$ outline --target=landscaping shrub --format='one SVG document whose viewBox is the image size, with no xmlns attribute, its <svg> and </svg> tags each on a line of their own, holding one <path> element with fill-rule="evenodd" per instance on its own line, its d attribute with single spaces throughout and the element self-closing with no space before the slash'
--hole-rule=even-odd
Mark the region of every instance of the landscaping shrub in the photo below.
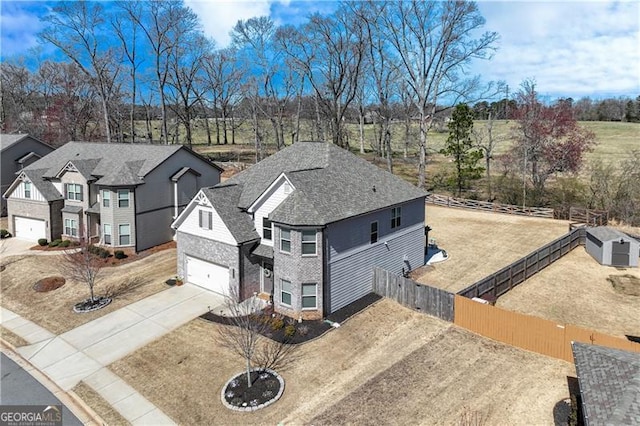
<svg viewBox="0 0 640 426">
<path fill-rule="evenodd" d="M 7 238 L 11 237 L 11 234 L 5 229 L 0 229 L 0 238 Z"/>
<path fill-rule="evenodd" d="M 307 335 L 309 331 L 309 327 L 305 325 L 301 325 L 303 326 L 298 327 L 296 331 L 302 336 L 306 336 Z"/>
<path fill-rule="evenodd" d="M 283 328 L 284 326 L 284 321 L 283 319 L 279 317 L 276 317 L 271 320 L 271 328 L 274 330 L 279 330 Z"/>
<path fill-rule="evenodd" d="M 103 248 L 99 248 L 99 257 L 105 259 L 109 257 L 110 255 L 110 254 L 109 250 Z"/>
<path fill-rule="evenodd" d="M 42 239 L 38 239 L 38 242 L 39 246 L 44 246 L 48 245 L 48 242 L 46 238 L 40 238 Z"/>
<path fill-rule="evenodd" d="M 54 240 L 49 243 L 49 247 L 57 247 L 61 244 L 62 240 L 61 239 L 58 239 Z"/>
<path fill-rule="evenodd" d="M 72 242 L 68 240 L 64 240 L 60 242 L 59 247 L 69 247 L 69 246 L 71 243 Z"/>
<path fill-rule="evenodd" d="M 115 258 L 118 259 L 123 259 L 127 257 L 123 250 L 115 250 L 114 253 Z"/>
<path fill-rule="evenodd" d="M 296 330 L 295 326 L 291 325 L 287 325 L 284 330 L 284 335 L 289 338 L 293 337 L 296 332 Z"/>
</svg>

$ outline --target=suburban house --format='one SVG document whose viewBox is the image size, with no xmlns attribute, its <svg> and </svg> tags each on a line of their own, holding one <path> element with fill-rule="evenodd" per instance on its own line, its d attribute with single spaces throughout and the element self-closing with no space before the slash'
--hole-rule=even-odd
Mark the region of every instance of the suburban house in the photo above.
<svg viewBox="0 0 640 426">
<path fill-rule="evenodd" d="M 640 353 L 636 353 L 597 345 L 572 342 L 572 347 L 582 403 L 583 420 L 585 425 L 631 425 L 640 423 Z"/>
<path fill-rule="evenodd" d="M 140 251 L 172 240 L 174 233 L 170 225 L 202 186 L 216 185 L 220 180 L 221 169 L 186 147 L 179 145 L 164 145 L 70 142 L 23 169 L 4 194 L 8 205 L 8 230 L 18 238 L 33 239 L 78 238 L 85 235 L 105 246 Z"/>
<path fill-rule="evenodd" d="M 21 170 L 54 150 L 54 148 L 27 134 L 0 134 L 0 171 L 0 180 L 1 189 L 0 193 L 4 193 L 15 179 L 17 173 Z M 2 197 L 0 211 L 2 216 L 6 216 L 6 200 Z"/>
<path fill-rule="evenodd" d="M 378 266 L 399 274 L 424 265 L 425 229 L 425 193 L 405 181 L 330 143 L 318 142 L 297 142 L 216 186 L 201 189 L 173 224 L 177 231 L 178 273 L 187 281 L 214 291 L 243 299 L 256 292 L 271 295 L 276 311 L 295 318 L 316 319 L 330 314 L 371 292 L 373 267 Z"/>
</svg>

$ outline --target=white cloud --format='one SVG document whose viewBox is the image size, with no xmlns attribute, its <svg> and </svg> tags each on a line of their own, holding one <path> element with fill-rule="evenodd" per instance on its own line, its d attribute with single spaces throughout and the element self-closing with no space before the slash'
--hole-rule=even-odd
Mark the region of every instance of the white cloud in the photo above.
<svg viewBox="0 0 640 426">
<path fill-rule="evenodd" d="M 26 53 L 27 50 L 38 45 L 37 32 L 41 30 L 43 26 L 38 16 L 31 11 L 23 9 L 21 3 L 5 3 L 0 10 L 1 27 L 0 27 L 2 54 L 3 57 L 8 57 L 13 55 Z"/>
<path fill-rule="evenodd" d="M 200 18 L 205 34 L 214 39 L 219 47 L 226 47 L 231 42 L 230 32 L 240 18 L 244 20 L 254 17 L 270 15 L 271 0 L 237 1 L 227 1 L 211 0 L 207 1 L 197 0 L 186 0 L 185 4 L 192 8 L 196 12 Z"/>
</svg>

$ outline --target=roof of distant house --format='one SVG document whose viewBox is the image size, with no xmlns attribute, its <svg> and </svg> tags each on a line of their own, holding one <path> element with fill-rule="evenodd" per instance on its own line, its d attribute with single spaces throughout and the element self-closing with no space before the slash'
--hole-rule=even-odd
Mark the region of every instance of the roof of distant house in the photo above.
<svg viewBox="0 0 640 426">
<path fill-rule="evenodd" d="M 44 145 L 49 146 L 49 145 L 28 134 L 0 134 L 0 150 L 2 151 L 13 145 L 18 142 L 28 137 L 37 141 Z M 49 147 L 52 148 L 54 147 Z"/>
<path fill-rule="evenodd" d="M 238 207 L 244 210 L 251 206 L 281 174 L 285 175 L 295 189 L 269 216 L 272 221 L 296 226 L 311 225 L 324 225 L 398 204 L 425 197 L 427 193 L 396 176 L 374 165 L 331 143 L 319 142 L 298 142 L 256 164 L 226 181 L 224 185 L 234 184 L 239 186 Z"/>
<path fill-rule="evenodd" d="M 575 365 L 578 377 L 585 417 L 588 424 L 637 424 L 640 418 L 640 354 L 596 345 L 572 342 Z"/>
</svg>

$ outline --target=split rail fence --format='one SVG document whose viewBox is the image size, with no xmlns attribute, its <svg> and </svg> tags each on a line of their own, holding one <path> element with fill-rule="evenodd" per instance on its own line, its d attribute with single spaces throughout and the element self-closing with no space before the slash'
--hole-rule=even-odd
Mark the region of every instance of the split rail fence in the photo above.
<svg viewBox="0 0 640 426">
<path fill-rule="evenodd" d="M 535 251 L 494 273 L 480 280 L 468 287 L 458 292 L 458 294 L 468 298 L 478 297 L 481 298 L 488 295 L 495 299 L 511 290 L 511 289 L 565 255 L 578 246 L 584 244 L 586 233 L 586 228 L 575 228 L 563 236 L 541 247 Z"/>
<path fill-rule="evenodd" d="M 554 209 L 548 208 L 526 207 L 497 203 L 451 197 L 434 194 L 429 194 L 426 198 L 427 203 L 443 206 L 469 209 L 509 214 L 554 219 Z"/>
</svg>

